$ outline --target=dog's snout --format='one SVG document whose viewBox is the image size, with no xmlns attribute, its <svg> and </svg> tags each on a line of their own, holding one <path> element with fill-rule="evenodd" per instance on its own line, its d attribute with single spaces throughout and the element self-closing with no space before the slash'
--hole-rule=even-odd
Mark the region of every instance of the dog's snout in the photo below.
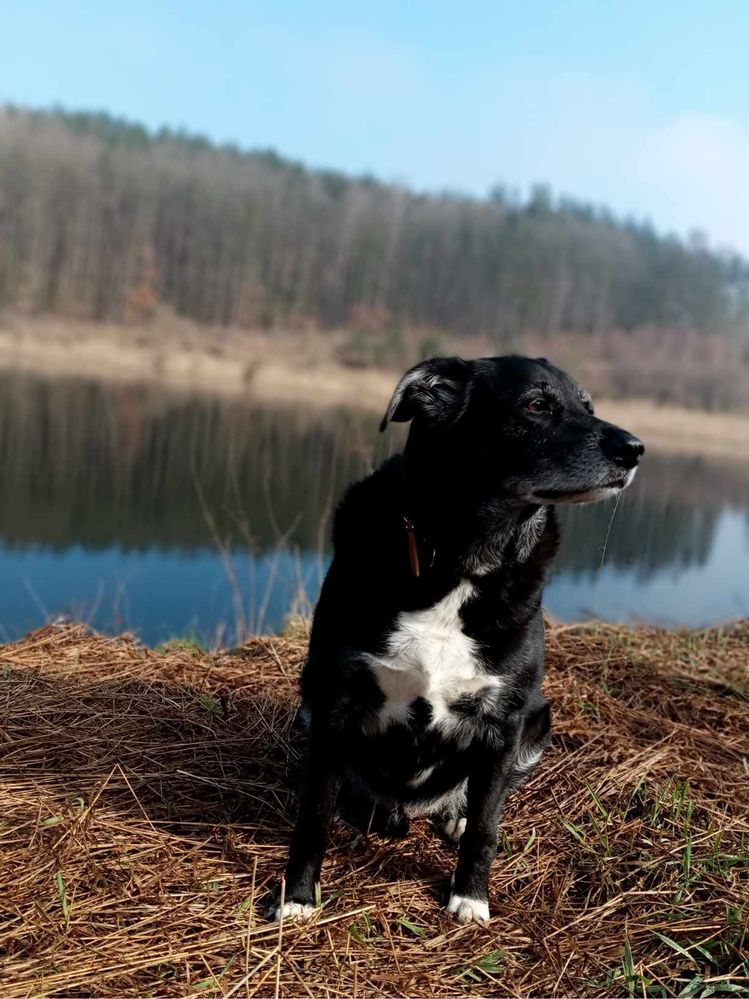
<svg viewBox="0 0 749 999">
<path fill-rule="evenodd" d="M 602 443 L 605 455 L 624 468 L 630 469 L 636 466 L 645 449 L 643 443 L 637 438 L 625 431 L 618 428 L 611 428 L 604 436 Z"/>
</svg>

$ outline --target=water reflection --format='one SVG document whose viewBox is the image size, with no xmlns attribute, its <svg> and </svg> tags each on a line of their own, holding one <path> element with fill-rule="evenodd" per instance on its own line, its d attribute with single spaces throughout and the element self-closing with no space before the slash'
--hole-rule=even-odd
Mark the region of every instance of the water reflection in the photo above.
<svg viewBox="0 0 749 999">
<path fill-rule="evenodd" d="M 223 627 L 226 641 L 237 626 L 278 628 L 294 602 L 302 610 L 314 599 L 326 563 L 330 515 L 341 489 L 398 442 L 376 434 L 376 421 L 360 414 L 267 408 L 243 401 L 184 396 L 138 387 L 115 387 L 80 381 L 46 381 L 7 376 L 0 380 L 0 582 L 3 588 L 0 622 L 6 636 L 17 634 L 59 611 L 83 615 L 104 628 L 133 627 L 149 642 L 193 628 L 210 637 Z M 612 522 L 612 504 L 573 509 L 565 513 L 564 542 L 546 602 L 552 612 L 567 618 L 593 613 L 612 618 L 638 617 L 696 624 L 749 612 L 745 566 L 749 547 L 749 470 L 731 462 L 649 454 L 634 487 L 625 495 Z"/>
</svg>

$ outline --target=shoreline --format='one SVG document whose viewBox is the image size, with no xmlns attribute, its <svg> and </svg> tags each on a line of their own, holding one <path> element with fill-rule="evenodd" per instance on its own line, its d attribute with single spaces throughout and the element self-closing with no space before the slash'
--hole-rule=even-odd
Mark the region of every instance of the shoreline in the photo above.
<svg viewBox="0 0 749 999">
<path fill-rule="evenodd" d="M 346 367 L 334 358 L 342 334 L 313 332 L 264 332 L 208 329 L 174 319 L 152 327 L 126 327 L 110 324 L 97 325 L 52 319 L 14 320 L 6 318 L 0 324 L 0 371 L 55 377 L 83 377 L 115 383 L 158 386 L 169 390 L 248 399 L 270 405 L 304 405 L 326 408 L 353 408 L 381 415 L 400 374 L 395 369 Z M 749 413 L 710 412 L 658 404 L 647 398 L 597 399 L 597 414 L 639 435 L 652 450 L 749 460 Z"/>
</svg>

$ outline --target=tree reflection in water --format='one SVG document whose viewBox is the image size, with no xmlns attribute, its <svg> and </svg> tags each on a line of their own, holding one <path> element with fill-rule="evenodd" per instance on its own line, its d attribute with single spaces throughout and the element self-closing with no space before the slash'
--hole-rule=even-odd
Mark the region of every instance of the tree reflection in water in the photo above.
<svg viewBox="0 0 749 999">
<path fill-rule="evenodd" d="M 279 592 L 287 593 L 296 581 L 282 578 L 314 563 L 318 569 L 307 582 L 312 600 L 327 558 L 331 510 L 345 485 L 398 443 L 392 436 L 380 437 L 374 418 L 358 413 L 259 406 L 249 397 L 243 400 L 195 396 L 142 387 L 73 380 L 47 381 L 7 375 L 0 379 L 0 569 L 6 593 L 31 576 L 39 578 L 39 561 L 77 552 L 76 573 L 46 610 L 70 609 L 85 594 L 72 592 L 89 558 L 92 573 L 101 572 L 94 556 L 105 552 L 114 573 L 118 556 L 130 567 L 140 554 L 163 585 L 171 561 L 178 567 L 189 556 L 222 562 L 218 548 L 254 557 L 261 566 L 273 559 Z M 633 487 L 622 498 L 609 535 L 605 560 L 605 578 L 619 570 L 644 583 L 663 573 L 676 574 L 709 567 L 722 517 L 737 512 L 749 522 L 749 470 L 723 460 L 648 453 Z M 564 539 L 553 582 L 596 579 L 603 545 L 612 515 L 611 503 L 563 511 Z M 280 627 L 286 610 L 280 597 L 267 600 L 265 627 Z M 160 627 L 179 633 L 185 622 L 175 606 L 174 620 L 161 620 Z M 10 635 L 21 626 L 0 608 L 0 621 Z M 234 613 L 218 601 L 211 612 L 216 619 Z M 151 623 L 134 619 L 126 623 L 148 635 Z M 633 614 L 648 617 L 648 606 L 630 608 Z M 733 595 L 726 599 L 726 617 L 736 603 Z M 138 585 L 148 586 L 146 573 L 138 571 Z M 605 614 L 606 593 L 597 592 Z M 712 572 L 710 587 L 721 584 Z M 749 544 L 744 531 L 744 558 Z M 200 623 L 213 630 L 215 621 Z"/>
</svg>

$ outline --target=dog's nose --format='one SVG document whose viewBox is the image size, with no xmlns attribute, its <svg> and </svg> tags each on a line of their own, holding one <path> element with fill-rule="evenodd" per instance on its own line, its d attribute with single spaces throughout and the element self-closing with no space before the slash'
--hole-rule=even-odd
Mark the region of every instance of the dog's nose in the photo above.
<svg viewBox="0 0 749 999">
<path fill-rule="evenodd" d="M 603 442 L 603 448 L 606 455 L 616 463 L 627 469 L 635 468 L 645 450 L 643 443 L 637 438 L 625 431 L 613 427 L 605 436 Z"/>
</svg>

